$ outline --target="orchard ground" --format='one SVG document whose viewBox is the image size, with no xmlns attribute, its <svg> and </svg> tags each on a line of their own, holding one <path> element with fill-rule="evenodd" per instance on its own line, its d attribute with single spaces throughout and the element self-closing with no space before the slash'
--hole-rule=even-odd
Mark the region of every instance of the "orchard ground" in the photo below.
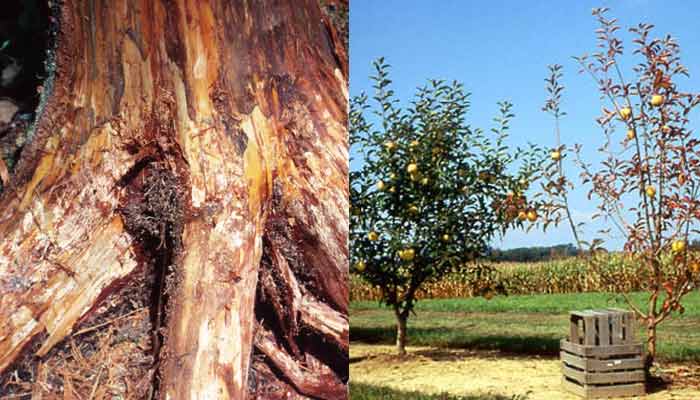
<svg viewBox="0 0 700 400">
<path fill-rule="evenodd" d="M 605 293 L 577 293 L 544 295 L 498 296 L 489 301 L 482 298 L 421 300 L 416 307 L 416 315 L 409 319 L 409 355 L 402 359 L 396 356 L 393 344 L 395 335 L 394 318 L 390 309 L 379 306 L 377 302 L 353 302 L 351 309 L 350 385 L 353 399 L 481 399 L 496 400 L 518 398 L 537 399 L 577 399 L 563 391 L 560 384 L 561 376 L 558 354 L 559 341 L 567 332 L 567 315 L 570 310 L 625 306 L 616 295 Z M 654 389 L 648 399 L 700 399 L 700 294 L 697 290 L 686 297 L 684 315 L 676 315 L 659 326 L 659 367 L 652 371 L 668 383 Z M 634 293 L 633 298 L 641 304 L 645 293 Z M 641 327 L 638 337 L 645 338 Z"/>
</svg>

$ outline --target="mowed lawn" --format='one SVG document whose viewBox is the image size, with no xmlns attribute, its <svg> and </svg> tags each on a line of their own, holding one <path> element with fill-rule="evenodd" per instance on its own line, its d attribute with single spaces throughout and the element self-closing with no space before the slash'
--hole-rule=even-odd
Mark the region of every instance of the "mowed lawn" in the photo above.
<svg viewBox="0 0 700 400">
<path fill-rule="evenodd" d="M 409 317 L 408 336 L 410 345 L 468 349 L 498 350 L 506 354 L 523 355 L 558 356 L 560 339 L 568 332 L 568 311 L 612 307 L 625 307 L 623 299 L 613 294 L 603 293 L 578 293 L 517 296 L 498 296 L 489 301 L 481 298 L 424 300 L 417 303 L 416 314 Z M 696 290 L 684 298 L 685 314 L 675 313 L 660 325 L 658 354 L 660 361 L 700 361 L 700 292 Z M 395 337 L 395 320 L 391 310 L 374 302 L 352 302 L 350 313 L 350 341 L 372 344 L 392 344 Z M 644 303 L 646 293 L 632 293 L 633 300 L 640 305 Z M 646 338 L 644 331 L 640 325 L 639 338 Z"/>
</svg>

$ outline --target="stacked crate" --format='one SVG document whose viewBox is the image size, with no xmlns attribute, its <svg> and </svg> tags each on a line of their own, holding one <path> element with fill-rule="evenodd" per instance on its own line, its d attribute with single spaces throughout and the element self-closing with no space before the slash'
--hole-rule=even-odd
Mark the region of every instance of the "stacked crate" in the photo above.
<svg viewBox="0 0 700 400">
<path fill-rule="evenodd" d="M 586 398 L 633 396 L 645 394 L 645 379 L 643 346 L 635 338 L 635 321 L 633 313 L 617 309 L 595 310 L 576 311 L 570 313 L 570 329 L 569 338 L 561 341 L 561 355 L 563 375 L 563 383 L 566 389 Z"/>
</svg>

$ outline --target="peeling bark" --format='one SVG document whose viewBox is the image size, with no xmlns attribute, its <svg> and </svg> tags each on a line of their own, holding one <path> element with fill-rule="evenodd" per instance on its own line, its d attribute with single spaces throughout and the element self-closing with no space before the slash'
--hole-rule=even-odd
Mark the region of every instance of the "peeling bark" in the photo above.
<svg viewBox="0 0 700 400">
<path fill-rule="evenodd" d="M 0 367 L 3 372 L 30 342 L 47 334 L 36 355 L 43 356 L 103 299 L 156 257 L 162 265 L 164 314 L 158 388 L 160 398 L 244 398 L 255 391 L 247 385 L 256 371 L 285 383 L 292 396 L 332 399 L 347 397 L 348 302 L 347 49 L 338 43 L 339 34 L 315 1 L 232 2 L 221 0 L 122 0 L 114 2 L 67 0 L 61 5 L 54 85 L 32 141 L 25 149 L 10 184 L 0 198 L 0 317 Z M 167 202 L 167 189 L 148 180 L 164 172 L 183 200 Z M 266 357 L 251 370 L 254 342 Z M 264 278 L 279 273 L 276 281 Z"/>
</svg>

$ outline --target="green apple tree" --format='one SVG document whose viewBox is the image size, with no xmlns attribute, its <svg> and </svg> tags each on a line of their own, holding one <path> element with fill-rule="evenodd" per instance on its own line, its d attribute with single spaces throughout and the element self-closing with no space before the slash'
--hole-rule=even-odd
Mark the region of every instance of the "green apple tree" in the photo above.
<svg viewBox="0 0 700 400">
<path fill-rule="evenodd" d="M 364 93 L 351 99 L 349 124 L 351 155 L 361 158 L 358 166 L 350 172 L 351 212 L 350 242 L 353 271 L 381 289 L 383 302 L 394 309 L 397 326 L 397 349 L 399 354 L 405 354 L 407 320 L 416 302 L 416 294 L 422 285 L 461 268 L 474 268 L 474 260 L 485 254 L 490 241 L 513 226 L 530 228 L 537 219 L 537 205 L 526 198 L 525 191 L 541 169 L 545 151 L 533 144 L 521 149 L 510 149 L 507 144 L 509 123 L 513 116 L 509 102 L 500 103 L 500 114 L 495 120 L 495 127 L 489 131 L 471 128 L 464 119 L 469 107 L 469 97 L 460 83 L 431 80 L 418 91 L 408 107 L 402 108 L 391 87 L 387 64 L 381 58 L 374 63 L 376 74 L 372 77 L 375 91 L 372 106 Z M 494 288 L 486 286 L 479 288 L 486 298 L 494 295 Z"/>
</svg>

